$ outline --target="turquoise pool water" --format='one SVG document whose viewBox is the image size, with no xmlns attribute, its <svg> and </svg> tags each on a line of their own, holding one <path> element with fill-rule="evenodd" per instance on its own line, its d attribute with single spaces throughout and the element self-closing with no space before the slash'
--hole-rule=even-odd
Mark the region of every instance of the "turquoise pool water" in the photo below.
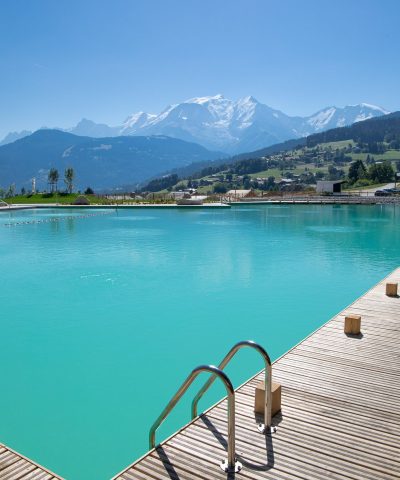
<svg viewBox="0 0 400 480">
<path fill-rule="evenodd" d="M 217 363 L 235 341 L 251 338 L 263 344 L 275 359 L 400 264 L 400 209 L 394 206 L 254 206 L 220 209 L 155 209 L 108 211 L 94 210 L 35 210 L 0 213 L 0 319 L 2 382 L 0 398 L 0 440 L 70 480 L 106 480 L 146 451 L 148 428 L 191 369 L 201 363 Z M 263 367 L 255 352 L 242 351 L 227 371 L 237 385 Z M 158 439 L 170 434 L 189 419 L 189 403 L 196 388 L 192 388 L 187 398 L 161 429 Z M 222 396 L 222 389 L 216 384 L 203 401 L 203 408 Z"/>
</svg>

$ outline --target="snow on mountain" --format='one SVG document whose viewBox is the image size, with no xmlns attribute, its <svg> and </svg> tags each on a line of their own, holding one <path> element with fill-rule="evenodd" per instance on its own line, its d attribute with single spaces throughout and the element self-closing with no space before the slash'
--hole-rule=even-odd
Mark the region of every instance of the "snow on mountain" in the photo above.
<svg viewBox="0 0 400 480">
<path fill-rule="evenodd" d="M 206 108 L 217 122 L 218 123 L 227 125 L 229 122 L 233 114 L 233 102 L 222 95 L 220 94 L 210 97 L 204 97 L 194 98 L 186 101 L 183 103 L 190 104 L 198 104 Z"/>
<path fill-rule="evenodd" d="M 357 105 L 350 105 L 342 108 L 330 107 L 322 110 L 311 116 L 306 120 L 306 124 L 313 128 L 312 133 L 333 128 L 346 126 L 356 122 L 366 120 L 378 116 L 388 114 L 390 112 L 380 107 L 364 103 Z"/>
<path fill-rule="evenodd" d="M 381 107 L 366 103 L 360 103 L 362 104 L 354 105 L 349 105 L 352 107 L 359 107 L 366 108 L 368 109 L 377 111 L 384 115 L 387 114 L 391 113 L 391 112 Z"/>
<path fill-rule="evenodd" d="M 279 141 L 283 138 L 293 137 L 294 133 L 287 125 L 288 117 L 282 113 L 258 102 L 254 97 L 246 97 L 234 102 L 220 94 L 213 96 L 191 98 L 182 103 L 169 106 L 159 115 L 154 117 L 139 128 L 136 124 L 128 133 L 135 135 L 144 134 L 148 135 L 161 134 L 199 143 L 209 149 L 234 153 L 245 148 L 258 148 Z"/>
<path fill-rule="evenodd" d="M 135 129 L 144 127 L 153 119 L 158 116 L 154 114 L 149 114 L 142 111 L 131 115 L 127 117 L 119 131 L 119 135 L 128 135 L 132 133 Z"/>
<path fill-rule="evenodd" d="M 309 125 L 316 131 L 323 129 L 328 125 L 332 118 L 335 114 L 337 109 L 334 107 L 329 107 L 325 109 L 318 112 L 311 117 L 305 122 Z"/>
<path fill-rule="evenodd" d="M 339 126 L 349 125 L 355 122 L 390 113 L 379 107 L 367 104 L 353 105 L 341 108 L 331 107 L 324 109 L 309 117 L 292 117 L 259 102 L 252 96 L 245 97 L 235 101 L 225 98 L 222 94 L 212 96 L 191 98 L 182 103 L 169 106 L 158 115 L 154 115 L 141 124 L 135 122 L 125 134 L 138 135 L 144 134 L 148 135 L 161 134 L 199 143 L 209 149 L 235 153 L 257 149 L 295 137 L 300 137 Z"/>
<path fill-rule="evenodd" d="M 78 135 L 94 137 L 111 137 L 121 135 L 162 135 L 197 143 L 209 149 L 233 154 L 258 149 L 293 138 L 301 137 L 328 129 L 349 125 L 353 123 L 389 113 L 388 111 L 380 107 L 365 103 L 338 108 L 333 106 L 323 109 L 308 117 L 293 117 L 259 102 L 251 95 L 235 101 L 225 98 L 222 94 L 213 96 L 197 97 L 189 99 L 181 103 L 167 106 L 160 114 L 151 114 L 141 111 L 128 116 L 120 126 L 112 127 L 85 119 L 81 120 L 76 126 L 65 131 Z M 13 133 L 1 143 L 10 143 L 18 133 Z"/>
</svg>

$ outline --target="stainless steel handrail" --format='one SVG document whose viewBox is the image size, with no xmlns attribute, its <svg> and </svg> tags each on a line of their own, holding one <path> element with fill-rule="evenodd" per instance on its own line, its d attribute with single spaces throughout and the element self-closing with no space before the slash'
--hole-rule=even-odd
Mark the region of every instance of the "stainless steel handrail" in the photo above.
<svg viewBox="0 0 400 480">
<path fill-rule="evenodd" d="M 249 347 L 254 349 L 260 353 L 264 360 L 265 364 L 265 399 L 264 404 L 266 404 L 266 408 L 264 410 L 264 424 L 259 424 L 258 428 L 261 433 L 272 433 L 276 431 L 276 427 L 272 427 L 272 367 L 269 355 L 263 347 L 253 341 L 241 341 L 234 345 L 218 366 L 219 370 L 223 370 L 230 361 L 239 350 L 244 347 Z M 208 390 L 215 380 L 215 375 L 213 375 L 204 385 L 193 399 L 191 411 L 192 411 L 192 420 L 197 416 L 197 406 L 199 401 L 206 391 Z"/>
<path fill-rule="evenodd" d="M 155 448 L 156 442 L 156 431 L 175 406 L 186 391 L 198 375 L 202 372 L 208 372 L 212 374 L 213 382 L 218 376 L 222 381 L 227 391 L 228 407 L 228 458 L 220 464 L 221 468 L 227 472 L 238 472 L 243 466 L 236 460 L 235 447 L 235 392 L 232 384 L 228 376 L 218 368 L 212 365 L 201 365 L 193 370 L 186 379 L 151 427 L 149 433 L 149 449 Z"/>
</svg>

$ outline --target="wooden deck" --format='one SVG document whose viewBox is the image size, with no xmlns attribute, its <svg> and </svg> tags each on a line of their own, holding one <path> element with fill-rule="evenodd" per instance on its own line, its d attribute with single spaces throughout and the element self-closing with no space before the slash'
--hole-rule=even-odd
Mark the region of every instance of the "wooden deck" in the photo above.
<svg viewBox="0 0 400 480">
<path fill-rule="evenodd" d="M 0 444 L 0 480 L 62 480 L 62 478 L 53 473 L 14 451 L 2 444 Z"/>
<path fill-rule="evenodd" d="M 273 419 L 279 430 L 271 436 L 265 436 L 257 432 L 253 408 L 255 386 L 263 377 L 261 372 L 238 389 L 236 396 L 236 452 L 244 467 L 239 474 L 225 474 L 219 467 L 220 460 L 226 457 L 226 399 L 220 402 L 114 478 L 120 480 L 158 479 L 179 480 L 210 479 L 214 480 L 231 478 L 288 480 L 301 479 L 326 480 L 331 479 L 378 480 L 400 479 L 400 299 L 387 297 L 384 289 L 386 281 L 400 282 L 400 268 L 275 362 L 273 366 L 273 378 L 282 385 L 282 412 Z M 362 335 L 355 337 L 346 336 L 343 332 L 344 313 L 356 313 L 362 315 Z"/>
</svg>

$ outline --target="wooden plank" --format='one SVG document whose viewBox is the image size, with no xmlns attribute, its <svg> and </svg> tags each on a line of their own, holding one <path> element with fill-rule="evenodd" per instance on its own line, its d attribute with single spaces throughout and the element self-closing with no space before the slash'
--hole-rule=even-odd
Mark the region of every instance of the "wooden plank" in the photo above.
<svg viewBox="0 0 400 480">
<path fill-rule="evenodd" d="M 290 456 L 295 454 L 304 459 L 307 458 L 308 463 L 318 466 L 322 465 L 330 471 L 339 474 L 346 473 L 350 478 L 368 479 L 375 480 L 378 472 L 380 480 L 392 478 L 400 469 L 400 463 L 381 456 L 371 457 L 370 451 L 353 448 L 359 443 L 354 441 L 344 446 L 337 442 L 330 441 L 320 435 L 310 435 L 307 429 L 297 430 L 289 427 L 290 423 L 284 422 L 274 440 L 274 456 L 278 453 Z M 243 445 L 244 456 L 249 450 L 249 444 L 253 448 L 265 448 L 265 439 L 259 438 L 257 442 L 248 426 L 248 421 L 243 423 L 239 415 L 237 421 L 237 439 L 238 447 Z M 211 419 L 213 423 L 220 431 L 224 431 L 223 416 L 225 412 L 220 413 L 219 418 L 217 410 L 213 410 Z"/>
<path fill-rule="evenodd" d="M 52 472 L 6 446 L 0 443 L 0 480 L 63 480 L 62 477 L 58 476 Z"/>
</svg>

